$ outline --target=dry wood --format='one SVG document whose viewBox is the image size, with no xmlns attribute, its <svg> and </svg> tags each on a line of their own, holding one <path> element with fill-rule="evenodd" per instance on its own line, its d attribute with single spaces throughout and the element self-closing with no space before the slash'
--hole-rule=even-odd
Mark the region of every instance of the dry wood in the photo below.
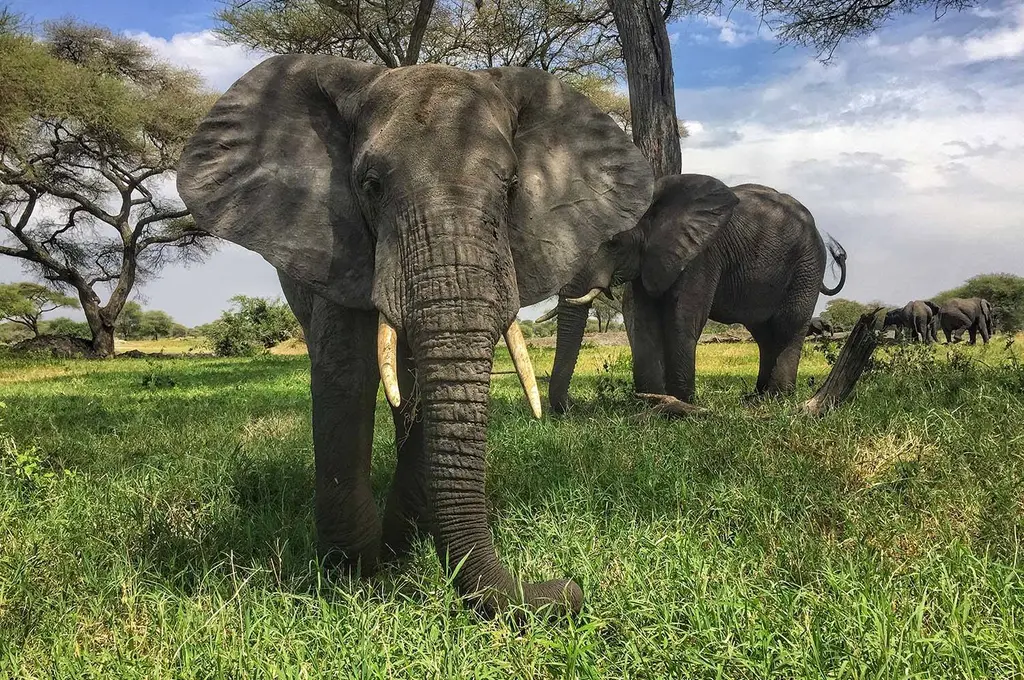
<svg viewBox="0 0 1024 680">
<path fill-rule="evenodd" d="M 815 395 L 802 405 L 802 411 L 814 415 L 821 415 L 835 408 L 848 398 L 862 373 L 867 366 L 878 343 L 878 336 L 874 329 L 877 315 L 881 307 L 869 313 L 862 315 L 850 334 L 834 366 Z"/>
</svg>

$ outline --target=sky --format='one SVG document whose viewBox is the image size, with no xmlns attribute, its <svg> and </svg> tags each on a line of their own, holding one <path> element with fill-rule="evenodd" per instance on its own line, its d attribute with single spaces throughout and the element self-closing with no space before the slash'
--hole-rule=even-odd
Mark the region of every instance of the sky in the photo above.
<svg viewBox="0 0 1024 680">
<path fill-rule="evenodd" d="M 780 47 L 771 32 L 753 17 L 737 11 L 725 18 L 693 18 L 670 25 L 678 115 L 687 122 L 690 136 L 682 141 L 683 171 L 713 175 L 731 185 L 756 181 L 793 195 L 810 209 L 820 230 L 836 238 L 848 252 L 848 279 L 840 297 L 900 304 L 948 289 L 979 273 L 1006 272 L 1024 275 L 1024 67 L 1024 4 L 990 2 L 977 9 L 936 19 L 930 10 L 896 20 L 868 38 L 842 45 L 826 66 L 808 48 Z M 199 71 L 211 88 L 221 91 L 264 57 L 220 42 L 212 32 L 218 0 L 179 0 L 159 3 L 128 0 L 13 0 L 13 9 L 37 21 L 71 16 L 137 37 L 167 60 Z M 148 308 L 163 309 L 188 326 L 214 320 L 234 294 L 280 296 L 280 288 L 273 268 L 258 255 L 222 241 L 215 254 L 200 266 L 169 268 L 133 296 Z M 0 281 L 27 278 L 13 258 L 0 258 Z M 533 318 L 551 302 L 523 310 L 523 318 Z M 830 299 L 819 297 L 820 310 Z"/>
</svg>

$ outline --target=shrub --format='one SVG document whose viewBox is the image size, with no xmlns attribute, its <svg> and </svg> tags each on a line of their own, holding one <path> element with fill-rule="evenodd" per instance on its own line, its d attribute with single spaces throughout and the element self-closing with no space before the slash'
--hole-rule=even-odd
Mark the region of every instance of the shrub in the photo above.
<svg viewBox="0 0 1024 680">
<path fill-rule="evenodd" d="M 299 323 L 284 301 L 239 295 L 232 298 L 232 309 L 223 313 L 219 320 L 202 327 L 202 332 L 210 341 L 217 356 L 254 356 L 285 340 L 299 335 Z"/>
</svg>

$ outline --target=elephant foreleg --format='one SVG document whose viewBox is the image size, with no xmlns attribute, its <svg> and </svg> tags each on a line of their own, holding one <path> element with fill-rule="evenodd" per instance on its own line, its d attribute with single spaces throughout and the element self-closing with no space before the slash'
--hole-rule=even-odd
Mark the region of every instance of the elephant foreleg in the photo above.
<svg viewBox="0 0 1024 680">
<path fill-rule="evenodd" d="M 689 403 L 694 403 L 696 398 L 695 378 L 696 362 L 696 349 L 701 333 L 710 313 L 715 285 L 707 283 L 702 286 L 688 286 L 681 278 L 662 302 L 662 332 L 665 339 L 665 377 L 667 394 Z M 710 295 L 698 295 L 694 291 L 710 291 Z"/>
<path fill-rule="evenodd" d="M 375 354 L 377 313 L 343 308 L 318 296 L 314 301 L 308 342 L 311 364 L 312 420 L 315 463 L 315 517 L 319 552 L 329 566 L 360 567 L 364 574 L 374 571 L 379 557 L 381 530 L 370 482 L 370 471 L 375 409 L 379 378 Z"/>
<path fill-rule="evenodd" d="M 639 281 L 635 281 L 627 289 L 623 297 L 623 313 L 632 354 L 634 387 L 637 393 L 665 394 L 664 345 L 660 317 L 657 302 L 648 295 Z"/>
<path fill-rule="evenodd" d="M 383 545 L 382 560 L 400 558 L 407 554 L 418 531 L 429 534 L 429 517 L 427 499 L 427 472 L 423 439 L 423 423 L 416 390 L 415 370 L 408 347 L 404 342 L 399 344 L 397 372 L 401 396 L 400 408 L 391 408 L 395 429 L 397 456 L 397 468 L 387 501 L 383 522 Z"/>
</svg>

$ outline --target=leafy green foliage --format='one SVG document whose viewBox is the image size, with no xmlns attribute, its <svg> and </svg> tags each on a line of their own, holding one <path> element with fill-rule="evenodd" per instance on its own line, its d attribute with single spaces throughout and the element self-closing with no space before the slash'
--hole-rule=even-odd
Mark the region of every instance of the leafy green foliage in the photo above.
<svg viewBox="0 0 1024 680">
<path fill-rule="evenodd" d="M 834 298 L 827 303 L 826 308 L 820 315 L 822 319 L 831 323 L 835 331 L 852 329 L 862 315 L 870 312 L 879 307 L 884 308 L 888 306 L 879 301 L 864 303 L 843 298 Z"/>
<path fill-rule="evenodd" d="M 979 297 L 987 299 L 994 307 L 993 320 L 997 329 L 1005 333 L 1012 334 L 1024 329 L 1024 277 L 1005 273 L 994 274 L 983 274 L 972 277 L 959 287 L 940 293 L 932 298 L 935 302 L 940 303 L 954 297 L 966 298 Z"/>
<path fill-rule="evenodd" d="M 160 310 L 143 310 L 140 304 L 134 301 L 129 301 L 124 305 L 115 325 L 116 332 L 123 340 L 134 340 L 146 338 L 155 339 L 170 337 L 176 332 L 180 334 L 177 338 L 183 336 L 188 332 L 185 327 L 175 323 L 170 315 Z"/>
<path fill-rule="evenodd" d="M 75 307 L 79 304 L 76 299 L 53 290 L 44 285 L 29 282 L 0 285 L 0 318 L 23 325 L 35 335 L 40 335 L 39 320 L 42 314 L 64 307 Z"/>
<path fill-rule="evenodd" d="M 210 341 L 216 355 L 225 357 L 236 356 L 251 356 L 263 353 L 268 349 L 289 338 L 298 337 L 301 331 L 298 322 L 286 302 L 239 295 L 232 298 L 232 309 L 224 312 L 218 321 L 198 328 Z"/>
<path fill-rule="evenodd" d="M 76 321 L 67 317 L 59 317 L 41 322 L 41 331 L 48 334 L 55 335 L 63 335 L 88 339 L 91 337 L 91 330 L 87 322 L 83 321 Z"/>
</svg>

